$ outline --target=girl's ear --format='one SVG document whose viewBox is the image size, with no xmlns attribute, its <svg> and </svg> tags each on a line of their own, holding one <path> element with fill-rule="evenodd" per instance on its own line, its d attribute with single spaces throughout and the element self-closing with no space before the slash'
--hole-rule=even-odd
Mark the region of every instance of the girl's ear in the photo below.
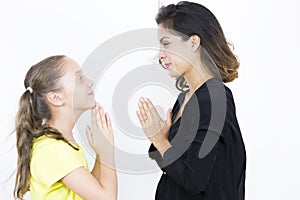
<svg viewBox="0 0 300 200">
<path fill-rule="evenodd" d="M 61 93 L 53 92 L 49 92 L 46 96 L 46 97 L 48 101 L 48 102 L 54 106 L 60 106 L 64 105 L 64 101 L 63 97 Z"/>
<path fill-rule="evenodd" d="M 189 39 L 191 51 L 194 52 L 195 52 L 200 48 L 201 40 L 199 36 L 197 35 L 192 35 Z"/>
</svg>

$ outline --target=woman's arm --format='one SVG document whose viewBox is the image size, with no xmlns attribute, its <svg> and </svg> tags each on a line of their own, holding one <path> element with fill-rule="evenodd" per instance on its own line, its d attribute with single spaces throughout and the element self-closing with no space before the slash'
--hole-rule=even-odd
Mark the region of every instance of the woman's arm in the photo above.
<svg viewBox="0 0 300 200">
<path fill-rule="evenodd" d="M 169 129 L 161 128 L 159 132 L 150 138 L 150 140 L 157 151 L 150 152 L 150 157 L 155 159 L 162 170 L 168 174 L 178 184 L 188 192 L 192 194 L 197 194 L 204 190 L 210 178 L 211 171 L 214 165 L 215 159 L 218 153 L 217 145 L 216 144 L 209 154 L 203 158 L 199 158 L 199 152 L 206 134 L 220 135 L 220 133 L 216 134 L 212 130 L 208 130 L 210 119 L 210 103 L 208 98 L 206 97 L 198 99 L 194 97 L 185 108 L 181 120 L 179 129 L 174 131 L 177 131 L 175 138 L 170 142 L 166 136 L 169 134 Z M 138 114 L 141 123 L 146 135 L 151 135 L 154 129 L 156 121 L 159 121 L 157 115 L 151 114 L 153 109 L 153 104 L 145 101 L 141 105 Z M 168 125 L 170 117 L 168 117 L 164 125 Z M 201 109 L 201 120 L 199 113 Z"/>
<path fill-rule="evenodd" d="M 185 151 L 181 149 L 176 144 L 167 149 L 161 158 L 161 155 L 152 156 L 161 168 L 163 172 L 165 172 L 178 184 L 189 193 L 193 194 L 197 194 L 205 190 L 206 186 L 210 179 L 211 173 L 218 154 L 218 145 L 215 145 L 208 155 L 203 158 L 199 158 L 199 151 L 203 143 L 201 139 L 200 140 L 200 135 L 213 134 L 203 130 L 199 130 L 195 139 L 187 146 L 187 150 Z M 185 154 L 186 156 L 182 155 Z"/>
</svg>

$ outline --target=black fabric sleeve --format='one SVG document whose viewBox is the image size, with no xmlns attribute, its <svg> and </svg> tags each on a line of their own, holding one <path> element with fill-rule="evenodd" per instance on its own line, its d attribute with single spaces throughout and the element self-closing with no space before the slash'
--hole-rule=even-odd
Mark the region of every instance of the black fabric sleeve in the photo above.
<svg viewBox="0 0 300 200">
<path fill-rule="evenodd" d="M 191 194 L 197 194 L 204 191 L 210 178 L 211 172 L 214 166 L 214 163 L 218 154 L 218 144 L 222 130 L 219 127 L 211 126 L 212 112 L 212 101 L 208 90 L 203 90 L 196 94 L 195 93 L 185 107 L 178 129 L 175 129 L 176 134 L 172 140 L 170 141 L 172 145 L 164 154 L 162 159 L 160 154 L 153 145 L 150 146 L 149 153 L 150 157 L 154 159 L 162 170 L 186 191 Z M 199 155 L 201 147 L 207 145 L 207 140 L 206 136 L 214 141 L 208 153 L 203 157 Z M 225 121 L 224 110 L 220 109 L 216 109 L 214 115 L 224 119 Z M 222 101 L 224 99 L 216 99 Z M 221 118 L 218 122 L 222 122 Z M 171 135 L 175 133 L 170 132 Z"/>
</svg>

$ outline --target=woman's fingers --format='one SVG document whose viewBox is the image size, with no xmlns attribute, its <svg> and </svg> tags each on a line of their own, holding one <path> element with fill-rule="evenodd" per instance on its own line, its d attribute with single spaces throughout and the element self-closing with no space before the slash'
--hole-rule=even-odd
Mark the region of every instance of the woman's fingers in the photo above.
<svg viewBox="0 0 300 200">
<path fill-rule="evenodd" d="M 152 102 L 151 102 L 149 98 L 145 98 L 145 102 L 147 105 L 149 109 L 149 115 L 150 115 L 155 118 L 157 117 L 160 118 L 160 117 L 155 107 Z"/>
<path fill-rule="evenodd" d="M 142 126 L 143 127 L 144 127 L 145 121 L 143 116 L 142 115 L 140 110 L 137 110 L 136 113 L 138 117 L 139 121 Z"/>
<path fill-rule="evenodd" d="M 149 108 L 153 108 L 154 106 L 150 99 L 149 98 L 145 98 L 145 101 L 146 103 Z"/>
<path fill-rule="evenodd" d="M 169 108 L 166 115 L 166 123 L 169 125 L 173 124 L 172 123 L 172 108 Z"/>
<path fill-rule="evenodd" d="M 147 120 L 148 118 L 147 108 L 145 108 L 144 104 L 140 101 L 138 104 L 140 113 L 140 117 L 141 116 L 143 121 Z"/>
<path fill-rule="evenodd" d="M 153 119 L 160 118 L 153 104 L 150 100 L 151 99 L 141 97 L 139 103 L 138 102 L 139 108 L 139 113 L 141 120 L 145 121 L 149 119 L 151 120 Z"/>
<path fill-rule="evenodd" d="M 147 112 L 151 111 L 149 110 L 152 109 L 153 105 L 149 99 L 147 101 L 147 97 L 146 99 L 142 97 L 140 99 L 141 104 L 142 104 L 145 111 Z"/>
</svg>

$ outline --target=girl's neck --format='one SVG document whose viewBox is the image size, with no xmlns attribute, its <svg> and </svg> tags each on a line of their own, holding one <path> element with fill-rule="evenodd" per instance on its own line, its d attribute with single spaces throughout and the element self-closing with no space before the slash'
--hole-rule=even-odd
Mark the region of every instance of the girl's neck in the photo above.
<svg viewBox="0 0 300 200">
<path fill-rule="evenodd" d="M 61 132 L 65 139 L 69 141 L 70 142 L 75 142 L 72 131 L 74 127 L 76 120 L 77 119 L 74 119 L 72 115 L 69 115 L 65 113 L 66 114 L 62 114 L 52 115 L 52 117 L 47 123 L 47 125 L 56 129 L 60 132 Z"/>
</svg>

